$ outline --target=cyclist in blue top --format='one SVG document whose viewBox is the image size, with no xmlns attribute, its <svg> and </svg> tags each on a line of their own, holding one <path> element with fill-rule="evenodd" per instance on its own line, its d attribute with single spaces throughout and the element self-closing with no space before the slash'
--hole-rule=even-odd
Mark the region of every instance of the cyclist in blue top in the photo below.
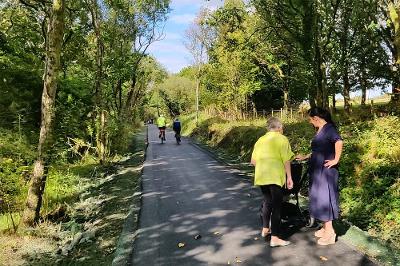
<svg viewBox="0 0 400 266">
<path fill-rule="evenodd" d="M 173 129 L 175 133 L 175 137 L 176 137 L 178 143 L 180 143 L 180 139 L 181 127 L 181 121 L 180 123 L 179 118 L 176 118 L 174 122 L 173 123 Z"/>
</svg>

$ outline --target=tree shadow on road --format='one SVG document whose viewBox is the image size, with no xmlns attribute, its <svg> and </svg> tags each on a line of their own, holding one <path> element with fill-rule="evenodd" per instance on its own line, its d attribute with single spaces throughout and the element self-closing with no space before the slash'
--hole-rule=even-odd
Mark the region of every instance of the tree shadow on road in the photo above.
<svg viewBox="0 0 400 266">
<path fill-rule="evenodd" d="M 258 188 L 252 187 L 249 180 L 239 176 L 233 169 L 219 164 L 207 155 L 199 152 L 191 146 L 185 148 L 166 144 L 150 151 L 143 175 L 143 201 L 138 236 L 134 246 L 133 265 L 229 265 L 270 265 L 373 265 L 365 257 L 341 243 L 326 248 L 317 246 L 313 231 L 300 224 L 282 223 L 284 234 L 293 244 L 287 247 L 270 248 L 265 240 L 260 237 L 261 228 L 258 211 L 262 198 Z M 185 243 L 184 247 L 179 248 L 177 243 Z M 195 235 L 202 235 L 197 241 Z M 202 171 L 196 170 L 200 164 Z"/>
</svg>

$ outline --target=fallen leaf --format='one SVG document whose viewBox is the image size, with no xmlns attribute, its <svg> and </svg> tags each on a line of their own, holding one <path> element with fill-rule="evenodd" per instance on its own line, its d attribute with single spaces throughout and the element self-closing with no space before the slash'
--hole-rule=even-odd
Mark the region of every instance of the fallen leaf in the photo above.
<svg viewBox="0 0 400 266">
<path fill-rule="evenodd" d="M 195 236 L 194 239 L 197 240 L 201 238 L 202 236 L 198 234 L 198 235 Z"/>
<path fill-rule="evenodd" d="M 185 246 L 185 244 L 180 242 L 179 244 L 178 242 L 178 247 L 181 248 Z"/>
<path fill-rule="evenodd" d="M 242 262 L 237 256 L 236 259 L 235 257 L 236 263 L 242 263 Z"/>
<path fill-rule="evenodd" d="M 325 256 L 320 256 L 320 259 L 323 261 L 328 261 L 328 258 L 324 257 Z"/>
<path fill-rule="evenodd" d="M 260 238 L 256 237 L 253 239 L 257 241 L 257 240 Z"/>
<path fill-rule="evenodd" d="M 216 231 L 215 233 L 214 231 L 214 235 L 220 235 L 220 232 Z"/>
</svg>

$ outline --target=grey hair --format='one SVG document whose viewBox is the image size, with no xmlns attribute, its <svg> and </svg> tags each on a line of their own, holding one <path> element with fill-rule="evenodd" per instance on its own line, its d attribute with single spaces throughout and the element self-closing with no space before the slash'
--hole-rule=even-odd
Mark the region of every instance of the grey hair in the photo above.
<svg viewBox="0 0 400 266">
<path fill-rule="evenodd" d="M 281 120 L 275 117 L 270 117 L 272 118 L 268 119 L 267 123 L 267 127 L 268 131 L 273 131 L 279 129 L 281 129 L 283 126 L 282 122 L 280 121 Z"/>
</svg>

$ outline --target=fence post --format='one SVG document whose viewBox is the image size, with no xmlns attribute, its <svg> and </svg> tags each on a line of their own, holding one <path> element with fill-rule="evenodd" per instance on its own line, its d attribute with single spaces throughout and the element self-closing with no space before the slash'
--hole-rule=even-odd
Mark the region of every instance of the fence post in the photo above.
<svg viewBox="0 0 400 266">
<path fill-rule="evenodd" d="M 274 110 L 272 108 L 271 115 L 273 118 L 274 116 Z"/>
<path fill-rule="evenodd" d="M 22 115 L 20 114 L 18 114 L 18 126 L 19 138 L 19 142 L 21 142 L 21 137 L 22 133 L 21 126 Z"/>
<path fill-rule="evenodd" d="M 282 121 L 283 118 L 283 108 L 281 108 L 280 111 L 280 117 Z"/>
<path fill-rule="evenodd" d="M 371 114 L 374 114 L 374 102 L 375 101 L 371 100 Z"/>
</svg>

